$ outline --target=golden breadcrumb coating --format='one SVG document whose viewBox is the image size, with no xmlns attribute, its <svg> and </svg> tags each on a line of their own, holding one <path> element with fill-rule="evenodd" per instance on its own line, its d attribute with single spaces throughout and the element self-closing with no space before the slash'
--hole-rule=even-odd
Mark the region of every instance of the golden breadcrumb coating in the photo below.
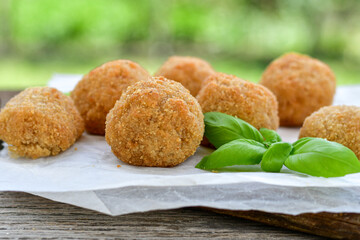
<svg viewBox="0 0 360 240">
<path fill-rule="evenodd" d="M 179 83 L 167 79 L 163 77 L 155 77 L 150 81 L 139 82 L 129 87 L 107 116 L 106 127 L 106 140 L 111 147 L 114 154 L 121 160 L 132 165 L 155 167 L 170 167 L 178 165 L 194 154 L 203 136 L 204 130 L 203 116 L 200 106 L 194 97 Z"/>
<path fill-rule="evenodd" d="M 209 112 L 220 112 L 235 116 L 249 123 L 258 129 L 260 128 L 277 129 L 279 124 L 278 111 L 278 104 L 276 98 L 273 93 L 264 86 L 243 80 L 235 76 L 222 73 L 215 73 L 205 80 L 203 88 L 200 91 L 197 97 L 204 113 Z"/>
<path fill-rule="evenodd" d="M 82 134 L 84 130 L 84 123 L 71 98 L 63 94 L 59 91 L 53 88 L 47 87 L 37 87 L 26 89 L 11 99 L 0 112 L 0 138 L 9 144 L 9 150 L 18 156 L 27 157 L 35 159 L 41 157 L 56 155 L 70 147 Z"/>
<path fill-rule="evenodd" d="M 305 118 L 315 111 L 324 106 L 331 105 L 335 94 L 336 82 L 335 76 L 329 67 L 319 60 L 303 55 L 294 53 L 290 53 L 282 56 L 271 63 L 267 68 L 263 74 L 260 83 L 270 89 L 276 96 L 279 103 L 280 126 L 301 126 Z"/>
<path fill-rule="evenodd" d="M 149 73 L 138 64 L 128 60 L 117 60 L 115 61 L 108 62 L 96 68 L 83 77 L 83 79 L 78 83 L 73 91 L 72 90 L 71 96 L 74 101 L 76 106 L 84 120 L 86 131 L 92 134 L 105 135 L 105 126 L 106 116 L 115 103 L 121 96 L 123 92 L 125 92 L 128 86 L 138 81 L 146 80 L 150 77 Z"/>
<path fill-rule="evenodd" d="M 188 89 L 193 96 L 197 95 L 201 87 L 202 81 L 215 72 L 209 63 L 201 59 L 193 57 L 189 57 L 173 56 L 168 59 L 160 68 L 155 74 L 155 76 L 164 76 L 164 77 L 181 83 L 184 87 Z"/>
<path fill-rule="evenodd" d="M 300 131 L 299 138 L 308 137 L 315 137 L 324 138 L 330 141 L 334 141 L 344 145 L 352 150 L 360 160 L 360 107 L 354 106 L 343 106 L 332 106 L 324 107 L 319 110 L 315 112 L 305 119 L 304 124 Z"/>
</svg>

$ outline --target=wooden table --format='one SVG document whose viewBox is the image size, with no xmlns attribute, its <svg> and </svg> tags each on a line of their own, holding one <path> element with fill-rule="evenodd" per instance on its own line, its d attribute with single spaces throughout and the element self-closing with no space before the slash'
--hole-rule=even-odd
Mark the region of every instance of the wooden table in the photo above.
<svg viewBox="0 0 360 240">
<path fill-rule="evenodd" d="M 324 239 L 317 236 L 295 231 L 288 230 L 284 228 L 269 226 L 272 225 L 279 226 L 325 236 L 360 239 L 360 214 L 333 214 L 329 213 L 309 214 L 294 216 L 253 211 L 219 211 L 215 213 L 213 209 L 193 208 L 187 208 L 171 210 L 131 214 L 115 217 L 109 216 L 92 211 L 69 205 L 55 202 L 25 193 L 13 192 L 0 192 L 0 238 L 71 238 L 75 239 L 104 238 L 132 239 L 137 238 L 180 238 L 187 239 L 191 238 L 250 239 Z M 17 93 L 16 91 L 0 91 L 0 96 L 3 106 L 10 97 Z M 245 220 L 251 219 L 256 221 Z"/>
</svg>

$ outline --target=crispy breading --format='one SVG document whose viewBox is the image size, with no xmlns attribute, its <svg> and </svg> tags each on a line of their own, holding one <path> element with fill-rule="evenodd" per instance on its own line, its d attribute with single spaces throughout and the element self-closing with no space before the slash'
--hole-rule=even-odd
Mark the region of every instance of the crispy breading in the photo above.
<svg viewBox="0 0 360 240">
<path fill-rule="evenodd" d="M 278 104 L 276 98 L 273 93 L 264 86 L 243 80 L 235 76 L 222 73 L 215 73 L 205 80 L 204 84 L 197 97 L 204 113 L 209 112 L 220 112 L 235 116 L 249 123 L 258 129 L 260 128 L 277 129 L 279 124 L 278 111 Z"/>
<path fill-rule="evenodd" d="M 283 55 L 279 58 L 274 60 L 267 68 L 263 74 L 260 83 L 270 89 L 276 96 L 279 103 L 280 126 L 301 126 L 305 118 L 315 111 L 324 106 L 331 105 L 335 94 L 336 82 L 335 76 L 329 67 L 319 60 L 304 55 L 293 53 Z"/>
<path fill-rule="evenodd" d="M 356 106 L 347 106 L 343 105 L 341 106 L 332 106 L 324 107 L 319 110 L 315 112 L 305 119 L 304 124 L 300 131 L 299 138 L 308 137 L 315 137 L 324 138 L 330 141 L 334 141 L 344 145 L 352 150 L 360 160 L 360 107 Z"/>
<path fill-rule="evenodd" d="M 194 154 L 203 136 L 204 128 L 203 115 L 200 106 L 195 98 L 179 83 L 167 79 L 163 77 L 154 77 L 153 80 L 138 82 L 129 87 L 107 116 L 106 127 L 106 140 L 111 147 L 114 154 L 121 160 L 132 165 L 158 167 L 170 167 L 178 165 Z"/>
<path fill-rule="evenodd" d="M 71 96 L 74 101 L 76 106 L 84 120 L 86 131 L 92 134 L 105 135 L 105 126 L 106 116 L 115 103 L 121 96 L 123 92 L 125 92 L 128 86 L 138 81 L 146 80 L 150 77 L 149 73 L 138 64 L 128 60 L 117 60 L 115 61 L 108 62 L 94 69 L 84 76 L 82 80 L 78 83 L 73 91 L 72 90 Z"/>
<path fill-rule="evenodd" d="M 84 123 L 71 98 L 63 94 L 54 88 L 46 87 L 35 87 L 26 89 L 11 99 L 0 112 L 0 138 L 9 144 L 9 150 L 19 156 L 33 158 L 33 159 L 52 155 L 56 155 L 70 147 L 82 134 L 84 130 Z"/>
<path fill-rule="evenodd" d="M 215 72 L 209 63 L 199 58 L 193 57 L 172 56 L 165 62 L 155 74 L 155 76 L 164 76 L 164 77 L 181 83 L 184 87 L 188 89 L 193 96 L 196 96 L 199 91 L 201 87 L 202 81 Z"/>
</svg>

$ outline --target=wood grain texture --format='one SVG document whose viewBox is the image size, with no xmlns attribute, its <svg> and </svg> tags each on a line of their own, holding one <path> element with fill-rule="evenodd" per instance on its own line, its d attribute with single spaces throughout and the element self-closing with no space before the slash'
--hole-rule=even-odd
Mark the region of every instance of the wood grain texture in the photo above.
<svg viewBox="0 0 360 240">
<path fill-rule="evenodd" d="M 188 208 L 173 210 L 131 214 L 115 217 L 105 215 L 77 207 L 55 202 L 25 193 L 11 192 L 2 192 L 0 196 L 0 238 L 58 238 L 75 239 L 108 238 L 133 239 L 144 238 L 152 239 L 157 238 L 194 239 L 192 238 L 203 239 L 213 238 L 222 239 L 322 239 L 319 237 L 274 227 L 251 221 L 195 208 Z"/>
</svg>

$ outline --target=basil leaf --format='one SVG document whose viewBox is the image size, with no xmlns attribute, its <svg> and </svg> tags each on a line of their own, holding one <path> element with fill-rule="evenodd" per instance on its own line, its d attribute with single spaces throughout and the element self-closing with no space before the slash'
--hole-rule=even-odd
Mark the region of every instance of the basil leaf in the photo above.
<svg viewBox="0 0 360 240">
<path fill-rule="evenodd" d="M 288 157 L 290 154 L 292 150 L 292 146 L 290 143 L 282 142 L 278 142 L 272 144 L 263 155 L 261 163 L 261 167 L 264 171 L 269 172 L 280 172 L 281 169 L 285 161 Z"/>
<path fill-rule="evenodd" d="M 282 140 L 280 136 L 276 131 L 265 128 L 260 128 L 259 130 L 265 140 L 265 143 L 269 145 L 270 145 L 277 142 L 281 142 Z"/>
<path fill-rule="evenodd" d="M 259 131 L 254 127 L 248 123 L 238 118 L 223 113 L 217 112 L 209 112 L 204 114 L 205 128 L 205 135 L 209 142 L 213 144 L 217 148 L 218 148 L 225 144 L 237 139 L 249 139 L 254 140 L 259 142 L 263 142 L 263 138 Z"/>
<path fill-rule="evenodd" d="M 319 138 L 314 138 L 306 137 L 308 138 L 303 138 L 297 141 L 293 144 L 293 150 L 285 162 L 285 164 L 289 169 L 314 176 L 329 177 L 339 177 L 348 174 L 360 172 L 360 163 L 355 154 L 348 148 L 338 143 Z"/>
<path fill-rule="evenodd" d="M 195 167 L 206 170 L 215 170 L 230 166 L 237 165 L 252 165 L 260 163 L 263 155 L 266 150 L 265 146 L 261 143 L 254 140 L 238 139 L 221 146 L 210 155 L 204 157 Z"/>
</svg>

